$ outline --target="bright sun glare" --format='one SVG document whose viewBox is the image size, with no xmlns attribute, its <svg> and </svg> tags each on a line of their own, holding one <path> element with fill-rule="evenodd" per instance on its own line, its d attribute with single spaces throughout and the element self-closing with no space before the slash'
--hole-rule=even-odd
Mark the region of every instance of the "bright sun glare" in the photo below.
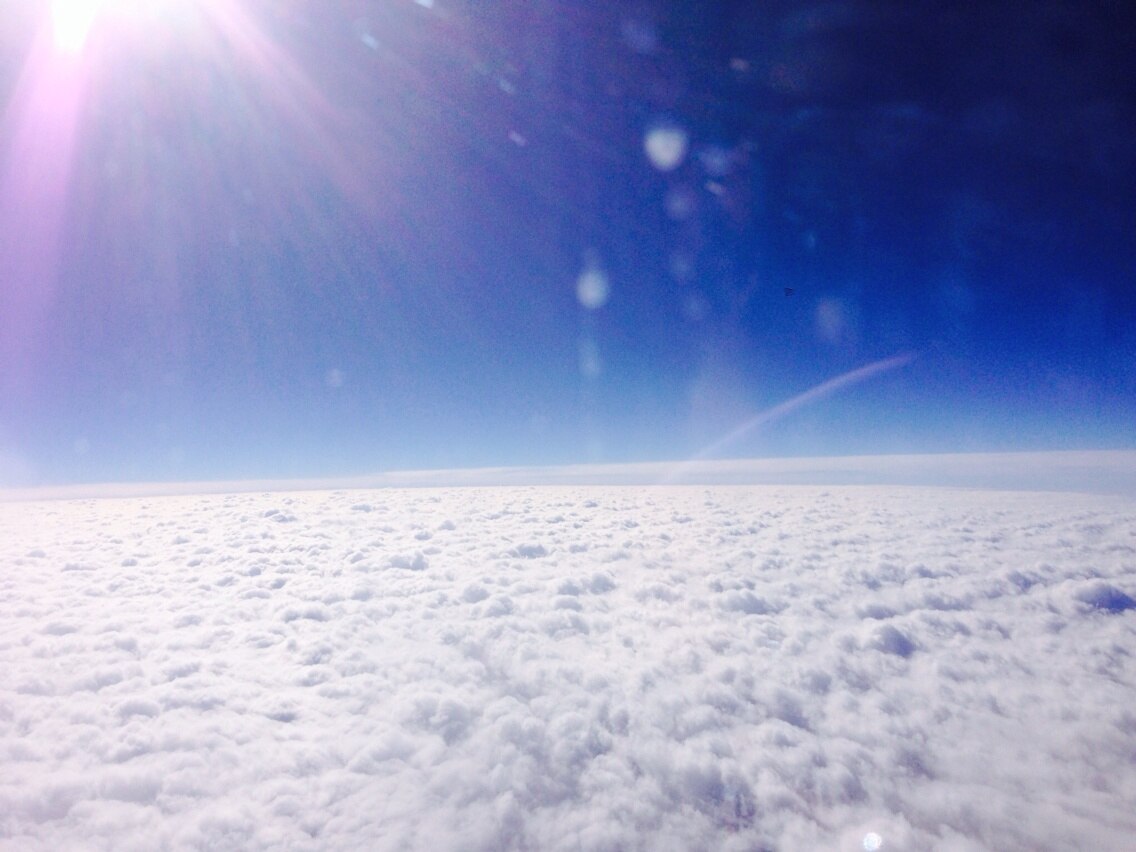
<svg viewBox="0 0 1136 852">
<path fill-rule="evenodd" d="M 63 52 L 76 53 L 82 49 L 97 15 L 106 0 L 52 0 L 51 7 L 52 20 L 56 47 Z"/>
</svg>

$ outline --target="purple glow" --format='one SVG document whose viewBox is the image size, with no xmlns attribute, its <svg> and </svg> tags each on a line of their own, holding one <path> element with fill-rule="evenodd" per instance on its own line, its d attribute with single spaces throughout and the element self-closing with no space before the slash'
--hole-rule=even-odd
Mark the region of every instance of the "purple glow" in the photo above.
<svg viewBox="0 0 1136 852">
<path fill-rule="evenodd" d="M 61 228 L 67 212 L 69 185 L 87 79 L 86 68 L 80 56 L 60 56 L 50 39 L 43 35 L 32 50 L 3 119 L 3 138 L 10 140 L 0 153 L 4 192 L 0 196 L 0 266 L 3 276 L 0 294 L 0 354 L 8 365 L 17 365 L 39 337 L 38 332 L 51 305 L 59 257 Z"/>
</svg>

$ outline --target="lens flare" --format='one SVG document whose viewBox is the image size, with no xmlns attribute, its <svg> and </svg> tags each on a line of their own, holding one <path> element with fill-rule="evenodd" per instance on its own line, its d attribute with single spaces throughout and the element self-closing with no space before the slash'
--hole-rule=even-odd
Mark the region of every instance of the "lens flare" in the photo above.
<svg viewBox="0 0 1136 852">
<path fill-rule="evenodd" d="M 644 150 L 652 165 L 661 172 L 669 172 L 675 170 L 685 159 L 689 142 L 688 135 L 684 129 L 672 123 L 660 122 L 651 127 L 644 136 Z"/>
<path fill-rule="evenodd" d="M 740 440 L 759 427 L 776 421 L 807 405 L 814 403 L 850 386 L 855 385 L 881 374 L 904 367 L 916 359 L 919 353 L 909 352 L 876 361 L 827 380 L 794 397 L 752 417 L 684 462 L 676 465 L 663 482 L 677 481 L 694 463 L 711 457 Z"/>
</svg>

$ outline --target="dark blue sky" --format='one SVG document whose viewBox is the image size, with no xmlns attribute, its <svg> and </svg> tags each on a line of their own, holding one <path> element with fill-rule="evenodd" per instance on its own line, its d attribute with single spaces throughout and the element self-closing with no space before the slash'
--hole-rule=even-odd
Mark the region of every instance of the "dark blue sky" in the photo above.
<svg viewBox="0 0 1136 852">
<path fill-rule="evenodd" d="M 105 0 L 81 36 L 59 32 L 49 2 L 4 4 L 0 40 L 0 480 L 8 484 L 102 480 L 320 476 L 403 468 L 683 459 L 708 451 L 730 456 L 1136 447 L 1136 83 L 1133 34 L 1116 3 L 1041 3 L 1023 16 L 1019 4 L 691 2 L 609 4 L 538 0 L 132 2 Z M 901 357 L 764 419 L 758 415 L 855 369 Z"/>
</svg>

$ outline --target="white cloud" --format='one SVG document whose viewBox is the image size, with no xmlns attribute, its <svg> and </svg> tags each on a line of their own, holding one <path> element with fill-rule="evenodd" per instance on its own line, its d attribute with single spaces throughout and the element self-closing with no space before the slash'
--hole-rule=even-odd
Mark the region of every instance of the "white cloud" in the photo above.
<svg viewBox="0 0 1136 852">
<path fill-rule="evenodd" d="M 1132 500 L 1086 494 L 789 486 L 503 487 L 176 496 L 0 504 L 0 555 L 8 569 L 0 583 L 0 848 L 741 849 L 884 849 L 1019 849 L 1122 848 L 1136 832 L 1131 756 L 1136 748 L 1133 671 L 1136 530 Z"/>
</svg>

